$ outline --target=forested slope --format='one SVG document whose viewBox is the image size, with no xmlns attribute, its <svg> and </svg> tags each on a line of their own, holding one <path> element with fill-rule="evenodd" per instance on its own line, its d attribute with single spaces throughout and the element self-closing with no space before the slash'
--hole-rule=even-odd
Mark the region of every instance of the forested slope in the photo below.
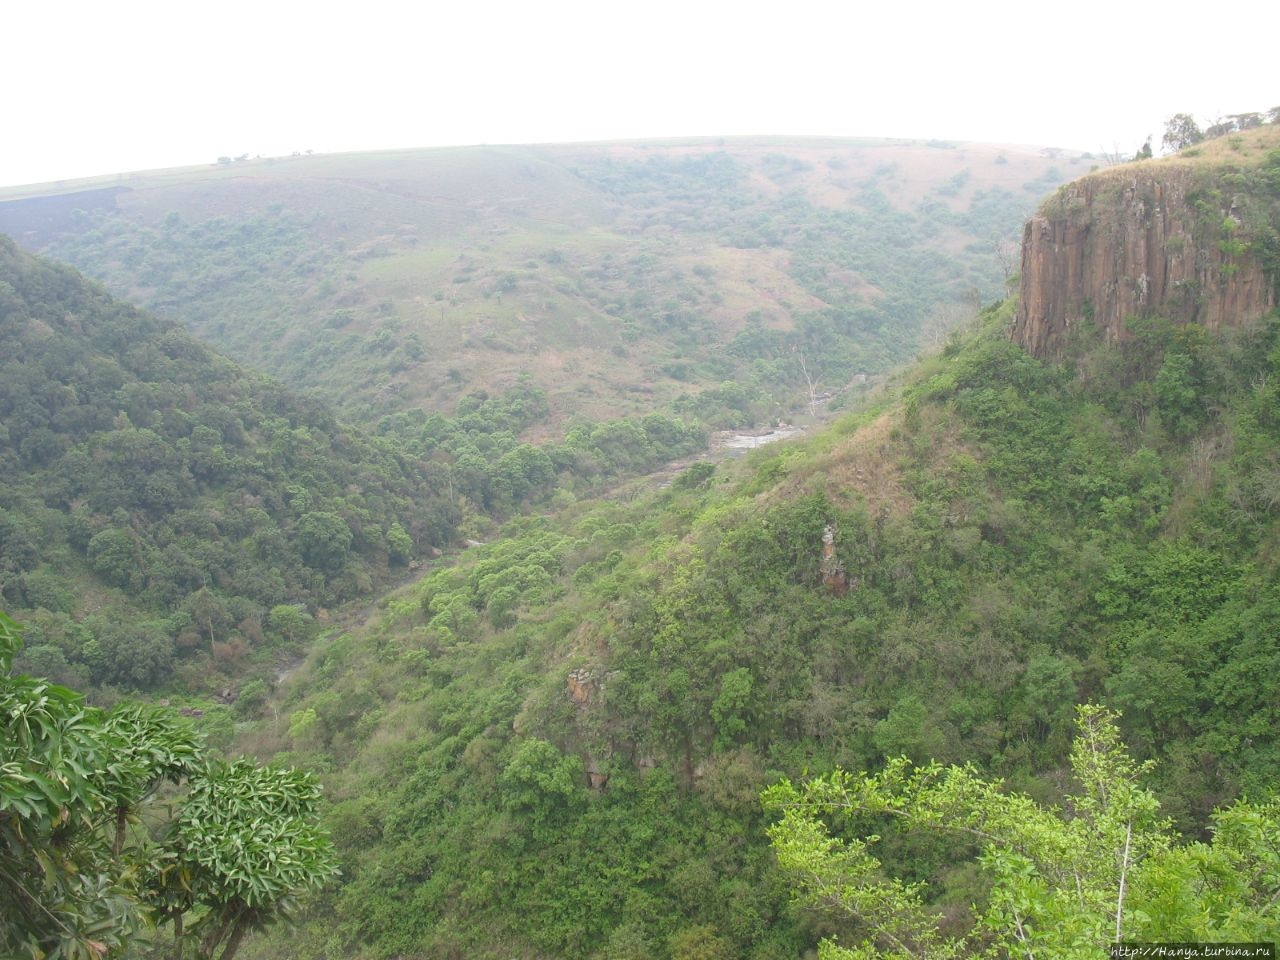
<svg viewBox="0 0 1280 960">
<path fill-rule="evenodd" d="M 802 955 L 829 934 L 866 935 L 860 924 L 796 908 L 769 845 L 761 792 L 775 783 L 844 768 L 894 783 L 894 757 L 964 763 L 1071 814 L 1076 790 L 1067 756 L 1079 702 L 1120 710 L 1120 733 L 1176 828 L 1194 840 L 1213 830 L 1213 810 L 1241 796 L 1267 799 L 1280 783 L 1280 718 L 1273 678 L 1279 665 L 1280 317 L 1272 314 L 1208 328 L 1145 310 L 1113 337 L 1079 315 L 1041 359 L 1011 340 L 1016 304 L 994 303 L 941 349 L 827 430 L 732 461 L 698 462 L 665 486 L 619 479 L 697 444 L 699 428 L 663 415 L 575 425 L 541 450 L 520 440 L 524 427 L 547 417 L 554 400 L 530 381 L 460 397 L 453 417 L 400 410 L 381 422 L 403 451 L 362 440 L 280 392 L 258 413 L 229 366 L 184 366 L 205 352 L 177 332 L 5 246 L 4 355 L 23 388 L 5 393 L 5 593 L 27 607 L 30 668 L 128 685 L 133 679 L 92 671 L 153 662 L 129 648 L 149 638 L 187 648 L 187 671 L 249 652 L 255 608 L 266 630 L 310 629 L 293 600 L 234 593 L 242 577 L 311 590 L 310 603 L 353 595 L 410 554 L 451 531 L 455 505 L 513 517 L 497 537 L 386 597 L 367 625 L 325 632 L 293 678 L 240 697 L 238 748 L 323 772 L 341 876 L 312 903 L 298 931 L 245 944 L 258 957 L 778 960 Z M 898 832 L 886 815 L 872 821 L 887 876 L 926 882 L 947 936 L 963 937 L 992 900 L 968 850 Z M 61 376 L 60 346 L 74 332 L 103 356 Z M 664 161 L 614 183 L 620 196 L 680 171 Z M 170 560 L 192 556 L 188 593 L 165 594 Z M 381 468 L 322 468 L 349 444 Z M 280 570 L 267 569 L 256 527 L 275 529 Z M 198 436 L 194 413 L 221 405 L 234 413 Z M 230 532 L 221 568 L 195 564 Z M 715 230 L 739 223 L 729 203 L 708 214 Z M 61 570 L 81 571 L 83 591 L 66 596 Z M 823 343 L 842 344 L 859 329 L 832 324 Z M 781 362 L 790 357 L 790 332 L 772 343 Z M 717 160 L 699 166 L 716 197 Z M 823 233 L 809 221 L 813 254 L 821 257 Z M 607 479 L 615 484 L 607 500 L 586 498 Z M 555 514 L 516 515 L 550 502 Z M 243 650 L 216 633 L 237 630 Z M 383 490 L 390 507 L 363 501 Z"/>
<path fill-rule="evenodd" d="M 5 606 L 28 623 L 27 669 L 74 682 L 144 689 L 189 681 L 202 688 L 270 643 L 299 642 L 308 631 L 309 609 L 368 594 L 400 577 L 413 558 L 451 541 L 459 515 L 427 464 L 343 427 L 328 410 L 218 356 L 183 329 L 114 299 L 72 270 L 32 257 L 0 237 L 0 592 Z"/>
<path fill-rule="evenodd" d="M 856 377 L 883 375 L 953 323 L 962 307 L 1003 295 L 1019 225 L 1042 196 L 1088 163 L 1026 149 L 947 141 L 743 139 L 466 148 L 251 160 L 219 167 L 138 175 L 0 199 L 0 228 L 28 248 L 69 262 L 128 299 L 183 324 L 227 354 L 298 389 L 317 390 L 346 418 L 363 423 L 417 409 L 449 415 L 467 393 L 506 391 L 523 374 L 548 398 L 544 425 L 561 432 L 575 415 L 594 421 L 657 413 L 701 417 L 714 426 L 753 425 L 808 400 L 810 377 L 819 393 L 838 393 Z"/>
<path fill-rule="evenodd" d="M 330 769 L 331 821 L 344 879 L 327 893 L 297 939 L 270 944 L 272 955 L 566 957 L 790 957 L 839 927 L 791 908 L 767 847 L 758 793 L 781 775 L 878 768 L 890 756 L 973 763 L 1048 802 L 1063 796 L 1074 703 L 1097 700 L 1123 712 L 1122 734 L 1139 759 L 1155 759 L 1155 792 L 1181 829 L 1195 837 L 1214 807 L 1242 794 L 1267 796 L 1280 781 L 1274 689 L 1280 616 L 1275 485 L 1280 327 L 1276 319 L 1216 333 L 1155 318 L 1130 323 L 1130 339 L 1116 346 L 1084 331 L 1062 364 L 1035 360 L 1007 338 L 1013 305 L 988 309 L 981 329 L 955 340 L 868 411 L 803 444 L 757 452 L 742 467 L 699 465 L 659 494 L 515 526 L 509 537 L 392 599 L 369 632 L 337 636 L 320 647 L 255 747 Z M 936 845 L 897 837 L 886 823 L 883 861 L 902 880 L 928 879 L 954 933 L 985 896 L 983 881 Z"/>
</svg>

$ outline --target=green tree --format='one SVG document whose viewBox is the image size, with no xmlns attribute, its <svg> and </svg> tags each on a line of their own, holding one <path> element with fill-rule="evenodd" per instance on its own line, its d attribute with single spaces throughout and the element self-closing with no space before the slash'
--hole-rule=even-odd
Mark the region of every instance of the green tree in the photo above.
<svg viewBox="0 0 1280 960">
<path fill-rule="evenodd" d="M 267 766 L 243 759 L 232 762 L 213 761 L 193 785 L 177 817 L 168 825 L 147 877 L 147 901 L 157 921 L 174 923 L 175 956 L 184 956 L 189 943 L 195 944 L 196 957 L 231 960 L 246 935 L 286 916 L 296 893 L 318 886 L 337 873 L 332 844 L 318 825 L 319 783 L 306 772 Z"/>
<path fill-rule="evenodd" d="M 142 576 L 141 546 L 136 536 L 125 530 L 110 527 L 94 535 L 88 544 L 87 555 L 94 569 L 111 585 L 126 588 L 133 588 L 140 584 Z"/>
<path fill-rule="evenodd" d="M 1191 115 L 1186 113 L 1179 113 L 1170 117 L 1166 122 L 1162 143 L 1166 149 L 1177 151 L 1200 142 L 1204 139 L 1204 135 L 1199 126 Z"/>
<path fill-rule="evenodd" d="M 585 775 L 582 762 L 578 757 L 562 753 L 558 747 L 544 740 L 531 738 L 522 740 L 514 749 L 511 758 L 499 778 L 509 808 L 522 811 L 538 822 L 554 819 L 577 806 L 581 800 Z"/>
<path fill-rule="evenodd" d="M 70 689 L 10 672 L 13 656 L 22 646 L 17 625 L 0 612 L 0 955 L 38 959 L 51 955 L 76 960 L 95 960 L 127 943 L 135 934 L 136 915 L 120 869 L 113 864 L 106 837 L 94 827 L 117 803 L 94 771 L 109 771 L 115 785 L 134 784 L 148 777 L 137 756 L 121 756 L 126 747 L 118 731 L 109 728 L 101 711 L 91 709 Z"/>
<path fill-rule="evenodd" d="M 95 636 L 102 654 L 93 675 L 93 681 L 117 684 L 127 688 L 144 689 L 163 682 L 172 674 L 173 643 L 159 622 L 145 622 L 126 625 L 112 622 L 96 623 Z"/>
<path fill-rule="evenodd" d="M 331 512 L 308 512 L 301 517 L 298 530 L 299 546 L 303 561 L 309 566 L 327 573 L 334 573 L 341 569 L 353 539 L 352 531 L 343 518 Z"/>
<path fill-rule="evenodd" d="M 302 604 L 279 604 L 271 608 L 268 617 L 268 629 L 290 643 L 300 643 L 306 640 L 312 631 L 315 622 Z"/>
<path fill-rule="evenodd" d="M 671 960 L 729 960 L 734 955 L 732 945 L 724 938 L 718 935 L 712 926 L 702 925 L 684 929 L 673 935 L 670 940 Z"/>
<path fill-rule="evenodd" d="M 737 737 L 747 731 L 747 722 L 744 716 L 749 705 L 754 683 L 750 670 L 742 667 L 725 674 L 721 680 L 719 695 L 711 706 L 710 712 L 717 729 L 715 742 L 717 749 L 727 749 Z"/>
<path fill-rule="evenodd" d="M 392 563 L 403 565 L 408 563 L 412 559 L 413 551 L 413 540 L 398 521 L 394 521 L 388 529 L 386 536 L 389 557 Z"/>
<path fill-rule="evenodd" d="M 886 718 L 876 723 L 873 734 L 874 745 L 886 756 L 907 756 L 921 761 L 942 749 L 942 741 L 937 729 L 937 724 L 931 720 L 926 705 L 917 696 L 905 696 L 892 706 Z"/>
<path fill-rule="evenodd" d="M 1099 706 L 1080 706 L 1070 763 L 1080 790 L 1058 811 L 981 779 L 971 767 L 913 766 L 907 759 L 892 760 L 880 774 L 855 776 L 840 771 L 797 787 L 786 780 L 764 792 L 764 805 L 782 815 L 768 830 L 778 861 L 792 878 L 798 900 L 832 909 L 852 925 L 856 947 L 824 942 L 821 958 L 1012 956 L 1039 958 L 1104 956 L 1107 943 L 1124 940 L 1273 940 L 1280 931 L 1280 862 L 1275 839 L 1280 833 L 1280 802 L 1240 803 L 1216 815 L 1212 843 L 1179 843 L 1152 792 L 1138 783 L 1151 766 L 1134 762 L 1118 739 L 1117 715 Z M 980 845 L 978 865 L 990 884 L 987 901 L 968 936 L 943 935 L 939 912 L 929 906 L 925 885 L 889 877 L 873 850 L 879 836 L 844 839 L 832 834 L 830 823 L 856 824 L 862 816 L 897 818 L 906 830 L 952 832 Z"/>
<path fill-rule="evenodd" d="M 118 738 L 116 762 L 99 773 L 100 782 L 108 785 L 108 793 L 114 804 L 114 834 L 111 839 L 113 857 L 120 857 L 126 845 L 128 827 L 137 823 L 140 808 L 153 797 L 161 784 L 167 781 L 176 784 L 199 775 L 203 768 L 202 744 L 190 725 L 171 711 L 153 706 L 126 703 L 112 711 L 106 722 L 107 731 Z"/>
<path fill-rule="evenodd" d="M 247 932 L 281 918 L 295 895 L 317 886 L 336 873 L 334 851 L 318 824 L 319 785 L 309 774 L 258 765 L 246 760 L 229 763 L 208 759 L 194 732 L 172 713 L 149 706 L 124 705 L 109 714 L 89 706 L 72 690 L 11 672 L 13 657 L 22 645 L 17 624 L 0 612 L 0 956 L 50 960 L 94 960 L 122 954 L 137 937 L 143 915 L 175 927 L 174 957 L 232 959 Z M 186 793 L 144 816 L 158 831 L 129 830 L 163 782 L 186 783 Z"/>
</svg>

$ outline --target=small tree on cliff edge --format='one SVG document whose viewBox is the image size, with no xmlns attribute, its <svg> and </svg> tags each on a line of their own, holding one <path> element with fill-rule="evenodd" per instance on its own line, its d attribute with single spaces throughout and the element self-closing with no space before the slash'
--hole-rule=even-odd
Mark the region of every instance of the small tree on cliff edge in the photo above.
<svg viewBox="0 0 1280 960">
<path fill-rule="evenodd" d="M 1165 125 L 1165 131 L 1162 142 L 1164 148 L 1175 152 L 1184 148 L 1201 142 L 1204 138 L 1204 134 L 1192 116 L 1186 113 L 1178 113 L 1168 119 Z"/>
</svg>

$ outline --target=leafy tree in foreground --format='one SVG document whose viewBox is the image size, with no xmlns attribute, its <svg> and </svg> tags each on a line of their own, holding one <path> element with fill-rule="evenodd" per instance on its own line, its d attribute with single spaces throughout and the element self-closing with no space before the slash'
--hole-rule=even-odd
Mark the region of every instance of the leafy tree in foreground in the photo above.
<svg viewBox="0 0 1280 960">
<path fill-rule="evenodd" d="M 285 917 L 297 893 L 315 887 L 336 873 L 332 846 L 318 825 L 319 785 L 311 775 L 290 769 L 263 767 L 243 759 L 230 763 L 212 762 L 192 787 L 177 817 L 167 825 L 147 878 L 147 900 L 157 920 L 174 924 L 174 958 L 186 957 L 188 944 L 194 944 L 197 957 L 231 960 L 246 934 Z M 189 914 L 196 918 L 193 924 L 185 923 Z"/>
<path fill-rule="evenodd" d="M 8 675 L 13 655 L 20 646 L 17 624 L 0 613 L 0 955 L 75 960 L 102 957 L 124 945 L 134 934 L 135 914 L 100 823 L 117 802 L 92 774 L 105 769 L 112 784 L 127 793 L 149 775 L 137 756 L 126 756 L 126 744 L 100 712 L 86 707 L 79 696 L 66 688 L 28 677 Z"/>
<path fill-rule="evenodd" d="M 792 877 L 800 901 L 832 911 L 852 924 L 859 941 L 852 947 L 823 942 L 821 960 L 974 956 L 1039 958 L 1105 956 L 1107 944 L 1119 941 L 1271 941 L 1280 937 L 1280 802 L 1239 802 L 1214 814 L 1212 842 L 1183 842 L 1172 830 L 1153 794 L 1137 782 L 1150 765 L 1134 763 L 1119 740 L 1116 714 L 1097 706 L 1080 706 L 1071 764 L 1080 789 L 1059 811 L 980 779 L 971 767 L 913 766 L 907 759 L 892 760 L 880 774 L 855 776 L 839 771 L 797 787 L 785 780 L 764 792 L 765 806 L 783 815 L 768 831 L 779 863 Z M 889 878 L 872 850 L 879 836 L 845 839 L 833 835 L 830 824 L 852 824 L 860 816 L 898 818 L 908 830 L 949 831 L 980 845 L 979 864 L 991 887 L 972 930 L 964 937 L 943 934 L 938 913 L 927 905 L 925 886 Z"/>
<path fill-rule="evenodd" d="M 247 932 L 280 919 L 296 894 L 318 886 L 335 873 L 333 847 L 318 826 L 319 786 L 309 774 L 237 761 L 229 764 L 206 757 L 196 735 L 170 712 L 131 704 L 108 713 L 87 705 L 79 694 L 46 681 L 9 673 L 21 641 L 16 623 L 0 612 L 0 956 L 52 960 L 94 960 L 123 954 L 138 937 L 142 919 L 174 924 L 173 957 L 232 959 Z M 164 781 L 188 786 L 170 819 L 142 816 L 144 807 Z M 159 826 L 154 833 L 129 827 L 144 819 Z"/>
</svg>

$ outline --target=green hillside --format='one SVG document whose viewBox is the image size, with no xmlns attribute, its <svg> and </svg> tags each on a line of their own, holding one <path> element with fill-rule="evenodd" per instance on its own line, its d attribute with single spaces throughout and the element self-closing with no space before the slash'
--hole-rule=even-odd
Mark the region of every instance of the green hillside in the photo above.
<svg viewBox="0 0 1280 960">
<path fill-rule="evenodd" d="M 1274 676 L 1280 605 L 1272 479 L 1277 443 L 1274 390 L 1280 321 L 1218 335 L 1152 320 L 1119 347 L 1084 338 L 1067 364 L 1036 362 L 1006 338 L 1012 303 L 986 311 L 981 330 L 953 341 L 870 408 L 809 441 L 759 451 L 740 464 L 698 465 L 661 492 L 513 526 L 506 538 L 390 597 L 370 628 L 326 639 L 284 693 L 279 715 L 245 743 L 257 751 L 325 769 L 343 878 L 323 896 L 298 935 L 264 944 L 260 956 L 445 957 L 795 957 L 828 933 L 858 931 L 793 908 L 768 848 L 758 793 L 781 776 L 879 768 L 889 756 L 972 763 L 1050 803 L 1070 788 L 1064 773 L 1076 702 L 1101 701 L 1123 713 L 1122 734 L 1139 760 L 1155 759 L 1155 794 L 1183 832 L 1198 835 L 1214 807 L 1241 795 L 1268 796 L 1280 780 Z M 984 895 L 982 881 L 944 851 L 880 825 L 888 870 L 907 881 L 926 880 L 955 934 Z M 824 557 L 824 531 L 833 530 L 834 556 Z"/>
<path fill-rule="evenodd" d="M 1002 296 L 1017 230 L 1036 202 L 1088 163 L 1014 148 L 937 142 L 756 139 L 453 149 L 260 160 L 23 191 L 0 199 L 0 229 L 30 248 L 69 262 L 132 301 L 184 324 L 221 351 L 296 388 L 316 391 L 347 418 L 368 423 L 402 411 L 450 412 L 467 393 L 510 389 L 522 373 L 547 394 L 552 436 L 575 415 L 596 421 L 654 412 L 700 416 L 716 427 L 755 424 L 805 405 L 811 394 L 839 394 L 856 378 L 885 374 L 938 336 L 975 304 Z"/>
<path fill-rule="evenodd" d="M 318 609 L 380 590 L 406 575 L 409 563 L 452 542 L 460 516 L 431 465 L 343 427 L 323 405 L 300 398 L 259 375 L 248 374 L 194 339 L 185 329 L 115 300 L 71 269 L 34 258 L 0 237 L 0 589 L 5 607 L 28 622 L 26 668 L 67 681 L 136 689 L 190 685 L 202 690 L 247 664 L 303 642 Z"/>
<path fill-rule="evenodd" d="M 108 185 L 88 209 L 81 189 L 0 206 L 19 236 L 94 262 L 94 271 L 302 386 L 324 386 L 373 436 L 217 357 L 173 323 L 123 305 L 69 271 L 0 245 L 1 587 L 28 644 L 15 667 L 100 687 L 218 686 L 257 656 L 255 675 L 198 719 L 218 749 L 316 773 L 339 873 L 305 904 L 296 926 L 237 941 L 239 958 L 362 960 L 779 960 L 818 956 L 1105 956 L 1108 938 L 1280 940 L 1280 862 L 1275 846 L 1280 760 L 1280 524 L 1280 313 L 1208 328 L 1145 312 L 1114 333 L 1073 314 L 1047 360 L 1018 346 L 998 254 L 1005 216 L 1055 179 L 1020 156 L 959 145 L 747 142 L 495 149 L 261 161 Z M 1274 286 L 1278 154 L 1225 140 L 1188 159 L 1220 167 L 1212 190 L 1187 194 L 1224 266 Z M 740 457 L 700 457 L 710 428 L 765 420 L 830 392 L 826 425 Z M 386 590 L 379 601 L 331 621 L 322 607 Z M 893 927 L 912 935 L 859 954 L 840 951 Z M 904 372 L 886 373 L 936 333 L 937 348 Z M 276 670 L 281 649 L 306 657 Z M 825 830 L 869 843 L 827 843 Z M 33 681 L 0 678 L 26 696 Z"/>
</svg>

